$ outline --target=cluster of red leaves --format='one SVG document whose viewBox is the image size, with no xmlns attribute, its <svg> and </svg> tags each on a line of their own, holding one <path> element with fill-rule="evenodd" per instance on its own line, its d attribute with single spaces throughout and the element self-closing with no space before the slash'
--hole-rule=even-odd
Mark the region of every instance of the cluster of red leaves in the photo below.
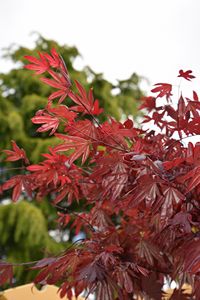
<svg viewBox="0 0 200 300">
<path fill-rule="evenodd" d="M 59 90 L 50 95 L 48 103 L 44 110 L 38 111 L 31 121 L 36 124 L 42 124 L 37 131 L 41 132 L 48 131 L 61 140 L 60 144 L 49 150 L 50 154 L 43 154 L 44 160 L 37 165 L 29 165 L 25 167 L 25 172 L 10 179 L 2 185 L 2 190 L 13 189 L 13 200 L 17 202 L 22 190 L 38 199 L 50 194 L 54 197 L 52 204 L 57 206 L 83 200 L 91 209 L 81 214 L 59 212 L 58 222 L 65 227 L 72 220 L 72 227 L 85 230 L 87 236 L 80 244 L 75 244 L 60 256 L 43 259 L 32 268 L 40 270 L 34 282 L 44 284 L 53 284 L 60 283 L 60 295 L 72 299 L 72 289 L 77 297 L 84 291 L 91 293 L 96 292 L 96 300 L 133 299 L 134 294 L 158 300 L 162 298 L 162 288 L 165 278 L 169 277 L 178 282 L 180 289 L 173 294 L 173 299 L 184 299 L 181 288 L 183 282 L 188 282 L 193 286 L 194 299 L 200 299 L 200 205 L 199 201 L 200 189 L 200 143 L 184 145 L 182 140 L 188 137 L 200 135 L 200 102 L 195 91 L 191 99 L 185 98 L 181 95 L 176 106 L 171 104 L 172 84 L 160 83 L 151 91 L 158 96 L 144 97 L 141 108 L 149 112 L 144 119 L 144 123 L 151 121 L 160 129 L 159 134 L 150 129 L 138 129 L 130 119 L 122 123 L 110 118 L 101 125 L 96 117 L 102 112 L 98 100 L 94 100 L 91 88 L 88 93 L 79 82 L 75 82 L 77 93 L 71 84 L 65 63 L 53 49 L 50 55 L 46 53 L 39 54 L 39 58 L 25 57 L 32 63 L 25 67 L 39 74 L 46 72 L 47 76 L 40 80 Z M 8 161 L 23 159 L 25 163 L 29 164 L 24 152 L 13 141 L 13 151 L 5 151 Z M 194 78 L 191 71 L 184 72 L 181 70 L 178 77 L 182 77 L 187 80 Z M 75 105 L 68 107 L 62 103 L 67 96 Z M 64 134 L 56 132 L 61 123 L 64 129 Z M 162 98 L 162 106 L 158 106 L 158 98 Z M 59 97 L 58 103 L 51 102 Z M 174 135 L 180 136 L 178 141 Z"/>
</svg>

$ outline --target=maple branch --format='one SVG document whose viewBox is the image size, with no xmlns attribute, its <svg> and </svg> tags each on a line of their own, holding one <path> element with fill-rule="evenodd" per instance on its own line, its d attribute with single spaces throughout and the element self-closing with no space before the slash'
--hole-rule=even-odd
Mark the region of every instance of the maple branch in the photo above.
<svg viewBox="0 0 200 300">
<path fill-rule="evenodd" d="M 7 168 L 2 168 L 0 169 L 0 173 L 8 172 L 14 170 L 25 170 L 26 168 L 24 165 L 23 167 L 19 167 Z"/>
<path fill-rule="evenodd" d="M 0 266 L 5 266 L 3 265 L 8 266 L 20 266 L 31 265 L 39 262 L 41 260 L 37 260 L 28 262 L 14 263 L 9 263 L 2 261 L 0 261 Z"/>
<path fill-rule="evenodd" d="M 101 129 L 105 134 L 107 134 L 103 129 L 99 121 L 95 118 L 93 114 L 91 114 L 91 113 L 87 108 L 83 102 L 79 99 L 80 104 L 81 103 L 88 113 L 92 118 L 94 121 Z M 110 136 L 112 140 L 116 143 L 121 147 L 122 145 L 116 140 L 111 136 Z M 127 149 L 125 149 L 124 145 L 123 147 L 124 149 L 121 148 L 121 152 L 122 150 L 128 152 Z"/>
<path fill-rule="evenodd" d="M 67 69 L 63 60 L 53 48 L 50 55 L 39 53 L 39 58 L 26 57 L 31 62 L 26 69 L 35 70 L 37 74 L 48 72 L 53 78 L 41 78 L 43 82 L 57 89 L 49 98 L 49 106 L 37 112 L 32 123 L 43 124 L 37 131 L 44 132 L 51 130 L 51 134 L 68 141 L 57 147 L 52 146 L 47 153 L 42 154 L 45 158 L 42 163 L 29 165 L 25 151 L 12 142 L 13 150 L 4 150 L 7 156 L 7 161 L 24 161 L 30 174 L 25 172 L 7 180 L 0 188 L 0 193 L 12 188 L 12 200 L 17 201 L 24 190 L 29 194 L 41 197 L 50 195 L 56 200 L 50 204 L 57 210 L 59 230 L 68 225 L 79 230 L 83 228 L 87 236 L 77 240 L 59 254 L 46 259 L 14 264 L 0 263 L 0 284 L 4 284 L 12 275 L 12 266 L 28 266 L 33 269 L 40 269 L 35 283 L 60 284 L 61 297 L 72 298 L 73 288 L 77 295 L 84 291 L 91 293 L 97 288 L 97 299 L 104 297 L 108 300 L 118 299 L 133 299 L 135 293 L 142 294 L 144 291 L 148 298 L 155 297 L 150 294 L 151 282 L 160 281 L 157 291 L 161 293 L 162 280 L 166 277 L 179 277 L 183 282 L 188 279 L 185 275 L 198 276 L 200 261 L 200 228 L 198 200 L 200 184 L 199 166 L 200 154 L 200 144 L 186 146 L 181 141 L 192 136 L 199 135 L 200 105 L 198 95 L 193 91 L 193 99 L 179 97 L 176 109 L 171 103 L 172 85 L 167 83 L 157 83 L 152 91 L 157 97 L 147 97 L 142 107 L 147 109 L 148 114 L 143 122 L 154 121 L 161 133 L 149 129 L 143 130 L 137 129 L 129 119 L 123 123 L 108 117 L 106 122 L 100 122 L 98 115 L 102 112 L 98 100 L 94 98 L 91 88 L 87 94 L 86 89 L 76 81 L 77 93 L 72 91 Z M 64 207 L 63 199 L 67 199 L 70 204 L 80 201 L 80 210 Z M 186 71 L 180 70 L 178 75 L 188 80 L 194 78 L 191 70 Z M 77 105 L 69 107 L 59 105 L 68 97 Z M 165 98 L 163 106 L 156 107 L 156 98 Z M 20 168 L 5 169 L 1 172 L 26 169 L 24 165 Z M 58 106 L 51 105 L 50 101 L 59 97 Z M 71 165 L 69 156 L 73 162 L 82 156 L 82 165 L 77 161 Z M 63 135 L 57 132 L 60 124 L 64 129 Z M 179 135 L 179 140 L 172 138 L 174 133 Z M 66 155 L 56 152 L 69 151 Z M 200 290 L 200 285 L 194 289 Z M 199 299 L 197 292 L 195 297 Z"/>
<path fill-rule="evenodd" d="M 170 272 L 170 270 L 166 271 L 161 270 L 158 268 L 154 269 L 156 268 L 152 268 L 145 265 L 145 268 L 150 271 L 157 273 L 162 273 L 160 274 L 168 275 L 172 273 L 172 269 Z"/>
<path fill-rule="evenodd" d="M 40 260 L 36 260 L 27 262 L 13 263 L 8 263 L 0 260 L 0 266 L 14 266 L 12 267 L 16 266 L 20 266 L 22 267 L 28 265 L 28 266 L 31 265 L 35 264 L 39 262 L 40 262 Z M 81 238 L 79 239 L 74 242 L 64 250 L 65 253 L 72 248 L 78 243 L 81 241 L 82 241 L 86 240 L 83 238 Z M 61 256 L 61 252 L 58 257 L 60 258 Z"/>
<path fill-rule="evenodd" d="M 178 85 L 178 100 L 180 96 L 180 89 L 182 81 L 182 79 L 181 77 Z"/>
<path fill-rule="evenodd" d="M 95 138 L 91 136 L 80 130 L 72 125 L 69 126 L 78 132 L 82 134 L 91 139 L 92 139 L 100 144 L 104 144 L 102 145 L 107 146 L 113 149 L 120 151 L 124 151 L 128 152 L 127 148 L 126 150 L 121 148 L 119 148 L 110 144 Z M 66 125 L 66 122 L 67 121 L 63 120 L 65 123 Z"/>
<path fill-rule="evenodd" d="M 121 146 L 124 148 L 122 149 L 120 150 L 122 151 L 129 152 L 125 147 L 125 146 L 120 144 L 119 142 L 112 137 L 112 135 L 108 137 L 112 138 L 111 139 L 121 147 Z M 99 121 L 92 115 L 92 116 L 95 122 L 96 120 L 97 124 L 106 135 L 108 133 L 104 131 Z"/>
<path fill-rule="evenodd" d="M 171 147 L 175 145 L 177 143 L 185 139 L 193 137 L 194 135 L 190 135 L 185 137 L 184 137 L 177 140 L 174 140 L 168 147 L 168 149 L 166 153 L 165 154 L 165 159 L 166 157 L 167 156 L 169 152 Z M 196 136 L 200 136 L 200 134 L 196 134 L 198 135 L 195 135 Z"/>
<path fill-rule="evenodd" d="M 69 213 L 75 216 L 76 217 L 77 217 L 82 220 L 88 224 L 88 226 L 92 232 L 96 232 L 96 230 L 94 228 L 87 219 L 84 218 L 77 213 L 72 211 L 66 207 L 63 207 L 57 204 L 55 205 L 53 205 L 62 211 L 68 213 Z"/>
</svg>

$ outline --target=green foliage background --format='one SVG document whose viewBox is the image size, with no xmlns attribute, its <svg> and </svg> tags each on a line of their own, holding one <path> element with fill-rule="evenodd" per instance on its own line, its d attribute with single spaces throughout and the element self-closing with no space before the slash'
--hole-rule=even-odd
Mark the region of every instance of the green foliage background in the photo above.
<svg viewBox="0 0 200 300">
<path fill-rule="evenodd" d="M 40 81 L 37 76 L 32 76 L 30 71 L 24 70 L 23 66 L 26 62 L 23 55 L 37 55 L 37 51 L 45 51 L 50 52 L 51 48 L 55 47 L 57 51 L 61 54 L 65 61 L 73 83 L 73 78 L 81 82 L 88 90 L 91 85 L 94 89 L 94 94 L 107 114 L 112 116 L 119 120 L 123 116 L 131 115 L 136 116 L 137 108 L 143 93 L 140 87 L 141 78 L 134 72 L 127 80 L 121 80 L 115 85 L 104 78 L 102 74 L 95 73 L 91 68 L 87 66 L 81 70 L 74 69 L 74 60 L 80 56 L 78 48 L 65 45 L 60 45 L 56 42 L 39 36 L 33 49 L 22 47 L 15 49 L 11 47 L 6 49 L 5 54 L 5 59 L 11 59 L 16 66 L 7 73 L 0 73 L 0 149 L 10 149 L 10 140 L 15 140 L 19 146 L 25 149 L 32 163 L 36 163 L 41 160 L 40 154 L 48 151 L 48 147 L 54 145 L 58 142 L 55 137 L 50 137 L 46 134 L 40 134 L 36 133 L 37 127 L 32 124 L 30 120 L 34 115 L 37 110 L 44 108 L 47 102 L 47 98 L 52 91 L 52 88 L 47 86 Z M 21 201 L 16 204 L 0 205 L 0 257 L 13 262 L 31 261 L 39 259 L 48 253 L 57 253 L 63 250 L 70 243 L 58 243 L 50 237 L 48 231 L 56 226 L 55 220 L 56 216 L 56 212 L 51 208 L 47 200 L 46 204 L 41 204 L 28 201 Z M 34 272 L 25 272 L 24 268 L 16 268 L 15 272 L 16 284 L 17 285 L 33 280 Z M 10 177 L 15 171 L 6 171 L 4 162 L 1 160 L 1 182 Z M 102 120 L 107 117 L 104 113 Z M 6 167 L 10 167 L 7 163 Z"/>
</svg>

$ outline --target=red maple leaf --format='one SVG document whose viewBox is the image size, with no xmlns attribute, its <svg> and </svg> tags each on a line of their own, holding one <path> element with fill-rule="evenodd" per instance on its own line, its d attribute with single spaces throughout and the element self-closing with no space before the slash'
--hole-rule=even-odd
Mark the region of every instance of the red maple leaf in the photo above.
<svg viewBox="0 0 200 300">
<path fill-rule="evenodd" d="M 43 53 L 45 54 L 39 53 L 39 55 L 40 59 L 36 58 L 32 56 L 25 56 L 25 58 L 31 62 L 33 63 L 25 66 L 25 68 L 36 71 L 36 74 L 41 74 L 47 71 L 51 76 L 54 79 L 44 78 L 40 78 L 40 80 L 49 85 L 53 87 L 58 89 L 58 91 L 52 93 L 49 97 L 50 101 L 54 99 L 59 98 L 59 103 L 63 102 L 66 97 L 67 97 L 71 84 L 67 68 L 61 56 L 57 53 L 55 49 L 51 49 L 51 55 L 47 54 L 49 53 Z M 51 69 L 52 68 L 56 68 L 56 72 Z"/>
<path fill-rule="evenodd" d="M 37 115 L 35 116 L 31 119 L 34 124 L 44 124 L 36 130 L 38 131 L 36 132 L 45 132 L 51 130 L 50 135 L 54 134 L 57 129 L 59 125 L 59 119 L 56 117 L 54 117 L 46 113 L 41 114 L 43 115 Z"/>
<path fill-rule="evenodd" d="M 187 186 L 187 191 L 189 192 L 195 188 L 199 185 L 200 185 L 200 167 L 198 166 L 197 166 L 186 174 L 182 176 L 181 175 L 178 179 L 179 182 L 184 182 L 189 179 L 189 182 Z"/>
<path fill-rule="evenodd" d="M 60 119 L 63 119 L 69 122 L 69 123 L 73 122 L 77 115 L 75 112 L 69 110 L 69 108 L 65 105 L 59 105 L 55 107 L 52 107 L 50 102 L 49 104 L 48 102 L 47 108 L 46 106 L 46 110 L 50 113 L 54 115 Z"/>
<path fill-rule="evenodd" d="M 99 103 L 97 99 L 94 102 L 93 91 L 91 88 L 88 93 L 87 95 L 87 93 L 83 86 L 77 81 L 75 79 L 75 83 L 79 93 L 79 95 L 72 92 L 69 92 L 69 96 L 77 105 L 78 106 L 73 106 L 69 108 L 71 109 L 78 112 L 83 112 L 87 114 L 98 115 L 102 113 L 103 112 L 103 108 L 99 108 Z"/>
<path fill-rule="evenodd" d="M 171 161 L 166 161 L 163 163 L 163 167 L 167 170 L 169 170 L 178 166 L 185 161 L 185 159 L 180 157 L 178 157 Z"/>
<path fill-rule="evenodd" d="M 39 52 L 39 59 L 32 56 L 24 56 L 25 58 L 26 59 L 32 63 L 33 64 L 28 64 L 24 67 L 27 69 L 36 71 L 36 74 L 41 74 L 49 70 L 50 66 L 48 62 L 43 54 Z"/>
<path fill-rule="evenodd" d="M 156 99 L 155 97 L 147 96 L 149 97 L 144 97 L 141 99 L 142 103 L 140 107 L 140 109 L 144 109 L 145 108 L 149 111 L 151 111 L 156 108 Z"/>
<path fill-rule="evenodd" d="M 47 53 L 42 54 L 44 55 L 44 56 L 48 61 L 51 67 L 55 68 L 59 68 L 61 65 L 61 59 L 55 48 L 52 48 L 51 51 L 51 55 L 50 55 Z"/>
<path fill-rule="evenodd" d="M 75 149 L 74 153 L 72 154 L 71 155 L 68 162 L 70 164 L 75 160 L 81 156 L 82 156 L 82 164 L 85 162 L 89 155 L 90 151 L 90 146 L 91 142 L 86 139 L 80 137 L 74 136 L 69 136 L 61 134 L 55 134 L 55 136 L 65 141 L 65 143 L 54 147 L 54 150 L 55 152 L 66 151 L 70 150 Z"/>
<path fill-rule="evenodd" d="M 196 77 L 193 75 L 192 76 L 192 71 L 190 70 L 185 71 L 181 70 L 179 70 L 179 75 L 176 77 L 181 77 L 189 81 L 194 78 Z"/>
<path fill-rule="evenodd" d="M 199 185 L 200 185 L 200 167 L 196 167 L 193 171 L 192 169 L 192 172 L 187 174 L 187 179 L 189 175 L 191 179 L 190 179 L 188 187 L 187 186 L 188 192 L 190 191 Z"/>
<path fill-rule="evenodd" d="M 7 263 L 5 262 L 1 262 L 0 260 L 0 285 L 2 285 L 6 283 L 8 280 L 9 282 L 9 284 L 12 285 L 13 273 L 13 268 L 12 264 Z"/>
<path fill-rule="evenodd" d="M 22 159 L 27 164 L 29 164 L 29 161 L 24 150 L 24 149 L 21 148 L 21 150 L 18 146 L 15 141 L 11 141 L 13 150 L 3 150 L 4 153 L 8 156 L 6 160 L 7 161 L 17 161 Z"/>
<path fill-rule="evenodd" d="M 36 178 L 41 184 L 44 181 L 46 181 L 47 185 L 53 182 L 55 186 L 62 186 L 67 183 L 71 183 L 71 180 L 68 175 L 69 175 L 69 171 L 67 166 L 65 165 L 68 161 L 67 157 L 63 155 L 57 154 L 54 150 L 50 148 L 50 153 L 48 154 L 43 154 L 43 156 L 47 159 L 39 164 L 35 165 L 34 164 L 27 167 L 26 169 L 32 172 L 38 172 Z"/>
<path fill-rule="evenodd" d="M 15 203 L 18 200 L 22 192 L 23 186 L 24 188 L 23 182 L 24 184 L 24 176 L 22 175 L 18 175 L 11 178 L 3 184 L 2 188 L 4 192 L 4 190 L 13 189 L 12 195 L 12 199 Z"/>
<path fill-rule="evenodd" d="M 154 260 L 162 261 L 163 259 L 161 254 L 158 248 L 150 242 L 146 240 L 142 239 L 141 239 L 137 245 L 136 248 L 137 253 L 140 259 L 145 259 L 149 265 L 153 265 L 154 264 Z"/>
<path fill-rule="evenodd" d="M 49 74 L 53 77 L 53 79 L 45 78 L 41 78 L 41 81 L 53 87 L 58 89 L 58 91 L 52 93 L 48 98 L 50 101 L 54 99 L 59 98 L 59 102 L 57 103 L 62 103 L 65 99 L 68 96 L 71 84 L 68 78 L 62 74 L 58 73 L 58 74 L 51 70 L 49 70 Z"/>
<path fill-rule="evenodd" d="M 69 135 L 73 135 L 78 136 L 84 138 L 89 138 L 92 140 L 97 142 L 98 140 L 98 128 L 96 128 L 94 124 L 89 120 L 81 120 L 77 121 L 67 125 L 65 129 L 65 131 L 69 133 Z"/>
<path fill-rule="evenodd" d="M 171 95 L 172 97 L 172 85 L 167 83 L 158 83 L 154 85 L 158 87 L 156 87 L 150 91 L 154 93 L 160 93 L 156 96 L 158 97 L 162 97 L 166 96 L 168 99 Z"/>
</svg>

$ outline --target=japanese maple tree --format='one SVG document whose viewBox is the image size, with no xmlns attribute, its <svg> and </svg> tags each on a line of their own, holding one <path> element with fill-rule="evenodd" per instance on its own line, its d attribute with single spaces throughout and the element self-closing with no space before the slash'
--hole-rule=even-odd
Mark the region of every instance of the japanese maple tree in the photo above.
<svg viewBox="0 0 200 300">
<path fill-rule="evenodd" d="M 137 296 L 158 300 L 164 297 L 163 287 L 165 279 L 176 280 L 177 288 L 170 299 L 200 299 L 200 142 L 193 143 L 184 143 L 190 136 L 200 136 L 200 103 L 197 93 L 193 92 L 192 97 L 188 98 L 180 94 L 177 104 L 173 104 L 173 90 L 178 88 L 166 83 L 159 83 L 151 90 L 155 96 L 144 97 L 140 108 L 146 112 L 143 123 L 145 127 L 135 125 L 131 118 L 121 123 L 110 116 L 104 123 L 100 123 L 98 117 L 104 111 L 99 106 L 98 100 L 94 98 L 92 89 L 86 91 L 79 81 L 71 82 L 67 68 L 61 56 L 53 48 L 51 54 L 39 52 L 39 57 L 25 56 L 30 63 L 25 67 L 39 75 L 43 74 L 40 81 L 56 89 L 49 97 L 46 107 L 38 111 L 32 119 L 33 123 L 39 125 L 37 132 L 46 132 L 57 137 L 61 141 L 57 146 L 49 148 L 49 153 L 44 153 L 41 163 L 34 165 L 30 163 L 24 151 L 12 140 L 12 150 L 3 150 L 9 162 L 21 160 L 23 165 L 21 173 L 11 178 L 1 186 L 2 192 L 11 189 L 13 202 L 17 201 L 23 191 L 32 198 L 40 199 L 47 195 L 51 195 L 51 204 L 58 208 L 58 223 L 64 227 L 70 225 L 77 233 L 82 229 L 86 234 L 86 238 L 74 244 L 59 256 L 46 258 L 35 263 L 30 263 L 31 268 L 39 271 L 34 283 L 47 284 L 58 284 L 60 288 L 60 296 L 72 299 L 73 292 L 78 297 L 82 292 L 95 293 L 97 300 L 119 300 L 133 299 Z M 0 265 L 0 284 L 12 279 L 12 265 L 2 261 Z M 180 70 L 178 76 L 189 81 L 195 78 L 191 71 Z M 81 213 L 71 210 L 71 203 L 84 203 L 84 209 Z M 192 285 L 193 295 L 187 296 L 182 289 L 183 282 Z M 67 98 L 71 99 L 72 106 L 64 105 Z M 156 129 L 152 130 L 151 122 L 155 123 Z"/>
</svg>

